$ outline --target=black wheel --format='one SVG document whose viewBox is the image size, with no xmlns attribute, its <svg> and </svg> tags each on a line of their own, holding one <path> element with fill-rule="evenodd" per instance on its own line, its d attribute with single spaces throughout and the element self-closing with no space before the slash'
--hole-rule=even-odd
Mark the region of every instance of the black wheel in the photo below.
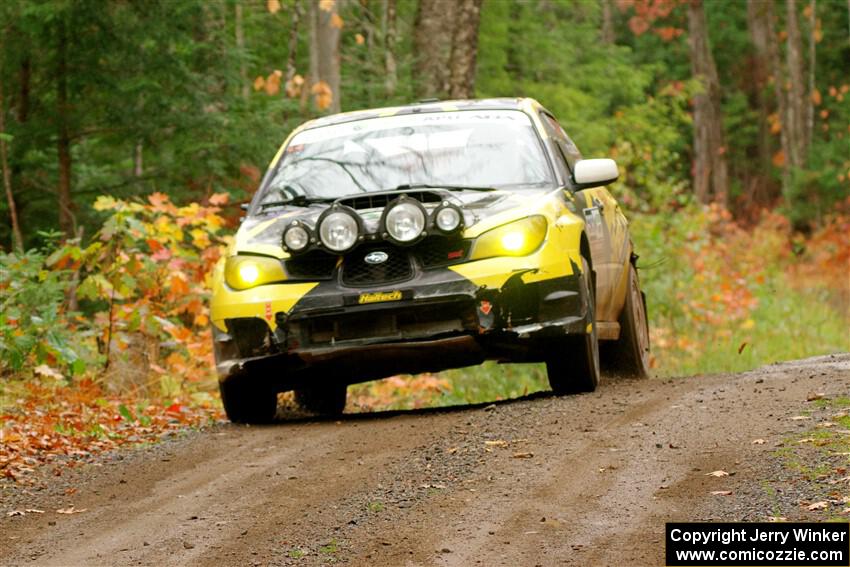
<svg viewBox="0 0 850 567">
<path fill-rule="evenodd" d="M 550 386 L 555 393 L 560 395 L 594 391 L 598 385 L 600 372 L 599 365 L 599 354 L 597 332 L 594 316 L 595 312 L 595 295 L 591 290 L 590 284 L 592 280 L 589 263 L 586 259 L 582 257 L 582 291 L 587 303 L 587 319 L 591 328 L 590 332 L 579 335 L 568 336 L 557 340 L 549 346 L 546 361 L 547 374 Z"/>
<path fill-rule="evenodd" d="M 277 409 L 277 392 L 269 385 L 263 383 L 259 378 L 246 375 L 236 375 L 219 384 L 221 398 L 227 417 L 231 422 L 252 424 L 269 423 L 274 419 Z"/>
<path fill-rule="evenodd" d="M 297 404 L 303 409 L 308 412 L 316 414 L 329 416 L 342 414 L 345 407 L 346 401 L 347 388 L 345 384 L 324 384 L 321 386 L 317 387 L 294 390 L 294 397 Z"/>
<path fill-rule="evenodd" d="M 620 318 L 620 338 L 606 347 L 606 362 L 613 372 L 621 376 L 633 378 L 646 378 L 649 374 L 649 358 L 650 348 L 648 324 L 646 310 L 645 298 L 640 289 L 639 281 L 635 267 L 630 262 L 629 267 L 629 281 L 624 306 Z"/>
</svg>

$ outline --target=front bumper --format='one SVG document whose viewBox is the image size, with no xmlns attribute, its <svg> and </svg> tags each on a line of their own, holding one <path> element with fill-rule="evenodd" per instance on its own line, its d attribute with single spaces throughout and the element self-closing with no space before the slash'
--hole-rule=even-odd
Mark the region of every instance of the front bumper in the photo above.
<svg viewBox="0 0 850 567">
<path fill-rule="evenodd" d="M 307 371 L 334 370 L 326 373 L 349 383 L 401 373 L 414 373 L 477 364 L 488 358 L 507 360 L 535 360 L 535 339 L 588 332 L 587 298 L 583 297 L 578 257 L 551 254 L 545 246 L 532 255 L 519 258 L 492 258 L 438 269 L 421 271 L 408 281 L 382 287 L 354 288 L 342 285 L 339 279 L 310 284 L 294 283 L 262 286 L 242 292 L 218 289 L 212 307 L 217 368 L 221 379 L 253 370 L 271 374 L 285 382 L 284 388 L 296 387 Z"/>
</svg>

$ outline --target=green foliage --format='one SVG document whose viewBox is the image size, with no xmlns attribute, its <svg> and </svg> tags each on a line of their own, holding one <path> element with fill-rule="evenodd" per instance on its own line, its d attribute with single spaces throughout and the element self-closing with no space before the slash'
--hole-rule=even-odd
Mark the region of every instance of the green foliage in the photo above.
<svg viewBox="0 0 850 567">
<path fill-rule="evenodd" d="M 23 254 L 0 252 L 0 332 L 0 375 L 32 368 L 43 363 L 54 365 L 67 369 L 69 373 L 80 373 L 82 369 L 81 355 L 87 354 L 78 341 L 86 325 L 78 325 L 65 309 L 65 294 L 73 278 L 72 271 L 67 269 L 51 269 L 48 249 L 33 249 Z"/>
</svg>

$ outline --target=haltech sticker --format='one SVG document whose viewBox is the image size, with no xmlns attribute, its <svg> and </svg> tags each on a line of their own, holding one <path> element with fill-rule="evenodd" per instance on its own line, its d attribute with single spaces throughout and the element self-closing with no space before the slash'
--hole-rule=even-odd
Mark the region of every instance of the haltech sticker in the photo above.
<svg viewBox="0 0 850 567">
<path fill-rule="evenodd" d="M 358 304 L 366 304 L 382 302 L 398 301 L 403 299 L 403 295 L 401 291 L 395 290 L 397 291 L 385 292 L 369 292 L 360 294 L 358 300 Z"/>
</svg>

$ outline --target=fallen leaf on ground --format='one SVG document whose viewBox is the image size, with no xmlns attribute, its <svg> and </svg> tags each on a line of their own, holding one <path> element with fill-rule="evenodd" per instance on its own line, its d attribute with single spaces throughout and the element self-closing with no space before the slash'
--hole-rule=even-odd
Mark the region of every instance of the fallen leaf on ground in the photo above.
<svg viewBox="0 0 850 567">
<path fill-rule="evenodd" d="M 807 396 L 807 401 L 814 401 L 819 400 L 824 398 L 825 394 L 823 393 L 810 392 Z"/>
<path fill-rule="evenodd" d="M 24 512 L 20 510 L 14 510 L 7 512 L 7 516 L 11 517 L 16 516 L 23 516 Z"/>
<path fill-rule="evenodd" d="M 729 475 L 729 473 L 725 471 L 721 470 L 717 470 L 709 473 L 706 473 L 705 476 L 722 477 L 730 476 Z"/>
<path fill-rule="evenodd" d="M 787 517 L 775 516 L 768 516 L 767 521 L 770 522 L 782 522 L 787 521 Z"/>
<path fill-rule="evenodd" d="M 70 514 L 81 513 L 87 511 L 87 509 L 76 509 L 75 507 L 71 506 L 72 507 L 62 509 L 58 509 L 56 512 L 60 514 Z"/>
<path fill-rule="evenodd" d="M 766 443 L 767 442 L 763 439 L 759 438 L 758 439 L 754 439 L 752 442 L 752 444 L 761 445 Z"/>
<path fill-rule="evenodd" d="M 490 446 L 499 447 L 503 447 L 501 448 L 507 447 L 509 443 L 507 441 L 503 440 L 499 439 L 501 440 L 497 440 L 485 441 L 485 445 Z"/>
<path fill-rule="evenodd" d="M 812 511 L 825 509 L 829 507 L 829 503 L 825 501 L 820 501 L 811 504 L 807 506 L 807 510 Z"/>
<path fill-rule="evenodd" d="M 45 512 L 42 510 L 31 508 L 27 508 L 29 509 L 25 509 L 25 512 L 30 513 L 35 513 L 42 514 Z"/>
<path fill-rule="evenodd" d="M 727 491 L 711 491 L 711 495 L 727 496 L 732 494 L 732 491 L 725 490 Z"/>
<path fill-rule="evenodd" d="M 458 451 L 458 447 L 453 447 L 448 449 L 447 448 L 447 453 L 452 454 L 456 453 Z"/>
<path fill-rule="evenodd" d="M 791 420 L 798 421 L 805 420 L 809 420 L 812 418 L 809 416 L 798 415 L 791 418 Z"/>
<path fill-rule="evenodd" d="M 520 452 L 512 454 L 512 458 L 531 458 L 534 456 L 532 452 Z"/>
</svg>

